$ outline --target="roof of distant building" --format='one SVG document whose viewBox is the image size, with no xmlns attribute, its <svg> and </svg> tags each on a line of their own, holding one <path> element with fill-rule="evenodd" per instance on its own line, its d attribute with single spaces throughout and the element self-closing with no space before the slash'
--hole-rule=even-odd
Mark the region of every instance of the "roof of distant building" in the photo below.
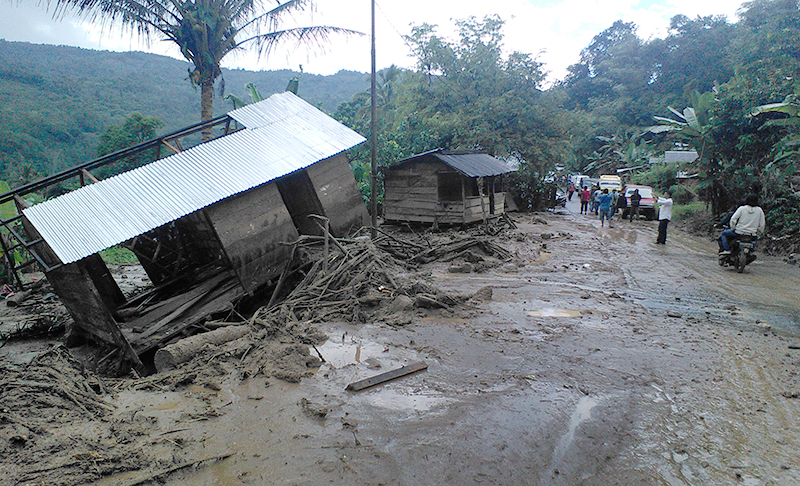
<svg viewBox="0 0 800 486">
<path fill-rule="evenodd" d="M 517 171 L 504 162 L 494 157 L 483 151 L 453 151 L 438 149 L 432 151 L 421 153 L 400 161 L 393 165 L 391 168 L 395 168 L 401 165 L 414 161 L 418 161 L 428 157 L 433 157 L 462 173 L 469 177 L 489 177 Z"/>
</svg>

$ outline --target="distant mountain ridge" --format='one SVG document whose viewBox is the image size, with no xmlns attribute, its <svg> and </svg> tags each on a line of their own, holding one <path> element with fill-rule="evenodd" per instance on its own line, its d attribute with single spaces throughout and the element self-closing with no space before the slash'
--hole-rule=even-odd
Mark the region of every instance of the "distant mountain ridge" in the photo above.
<svg viewBox="0 0 800 486">
<path fill-rule="evenodd" d="M 0 40 L 0 180 L 7 180 L 12 187 L 32 177 L 31 171 L 41 176 L 93 159 L 100 135 L 110 126 L 122 124 L 128 115 L 135 113 L 159 118 L 165 125 L 158 133 L 168 133 L 200 121 L 200 95 L 188 80 L 190 63 L 165 56 L 140 52 L 120 52 L 100 51 L 64 46 L 43 45 Z M 330 77 L 303 73 L 298 93 L 302 98 L 329 113 L 368 87 L 368 74 L 349 71 L 342 71 Z M 243 86 L 252 81 L 264 96 L 284 91 L 288 82 L 299 73 L 288 70 L 256 72 L 224 69 L 225 94 L 231 93 L 248 100 Z M 231 110 L 233 105 L 224 99 L 216 89 L 213 113 L 219 115 Z"/>
</svg>

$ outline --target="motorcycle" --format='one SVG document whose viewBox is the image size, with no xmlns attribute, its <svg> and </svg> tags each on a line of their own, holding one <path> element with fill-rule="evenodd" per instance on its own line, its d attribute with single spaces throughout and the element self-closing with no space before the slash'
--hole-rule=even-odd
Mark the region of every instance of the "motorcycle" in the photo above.
<svg viewBox="0 0 800 486">
<path fill-rule="evenodd" d="M 755 261 L 757 257 L 755 253 L 757 236 L 740 235 L 730 240 L 730 246 L 731 250 L 729 254 L 719 254 L 719 266 L 731 266 L 735 267 L 738 273 L 742 273 L 746 265 Z"/>
</svg>

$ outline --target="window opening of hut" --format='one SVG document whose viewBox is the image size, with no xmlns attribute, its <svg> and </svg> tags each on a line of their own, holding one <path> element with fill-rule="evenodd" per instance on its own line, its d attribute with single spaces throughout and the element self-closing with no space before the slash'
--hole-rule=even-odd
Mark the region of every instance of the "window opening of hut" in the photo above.
<svg viewBox="0 0 800 486">
<path fill-rule="evenodd" d="M 438 173 L 438 199 L 441 201 L 462 201 L 462 182 L 461 175 L 456 173 Z"/>
</svg>

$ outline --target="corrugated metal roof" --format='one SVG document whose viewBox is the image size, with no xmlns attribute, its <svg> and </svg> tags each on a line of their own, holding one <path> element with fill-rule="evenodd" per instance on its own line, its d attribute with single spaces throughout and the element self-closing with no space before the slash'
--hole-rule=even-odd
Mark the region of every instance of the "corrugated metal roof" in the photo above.
<svg viewBox="0 0 800 486">
<path fill-rule="evenodd" d="M 453 151 L 447 151 L 439 149 L 412 156 L 397 163 L 398 166 L 402 164 L 427 157 L 432 156 L 440 160 L 449 166 L 461 172 L 468 177 L 485 177 L 494 176 L 515 171 L 516 170 L 504 162 L 484 152 L 470 151 L 457 152 Z"/>
<path fill-rule="evenodd" d="M 683 151 L 665 151 L 664 156 L 664 163 L 670 163 L 693 162 L 699 158 L 699 154 L 694 150 L 685 150 Z"/>
<path fill-rule="evenodd" d="M 26 209 L 24 213 L 63 263 L 71 263 L 142 234 L 223 199 L 257 186 L 337 154 L 365 141 L 363 137 L 318 110 L 292 93 L 285 92 L 228 114 L 247 128 L 77 190 Z"/>
</svg>

